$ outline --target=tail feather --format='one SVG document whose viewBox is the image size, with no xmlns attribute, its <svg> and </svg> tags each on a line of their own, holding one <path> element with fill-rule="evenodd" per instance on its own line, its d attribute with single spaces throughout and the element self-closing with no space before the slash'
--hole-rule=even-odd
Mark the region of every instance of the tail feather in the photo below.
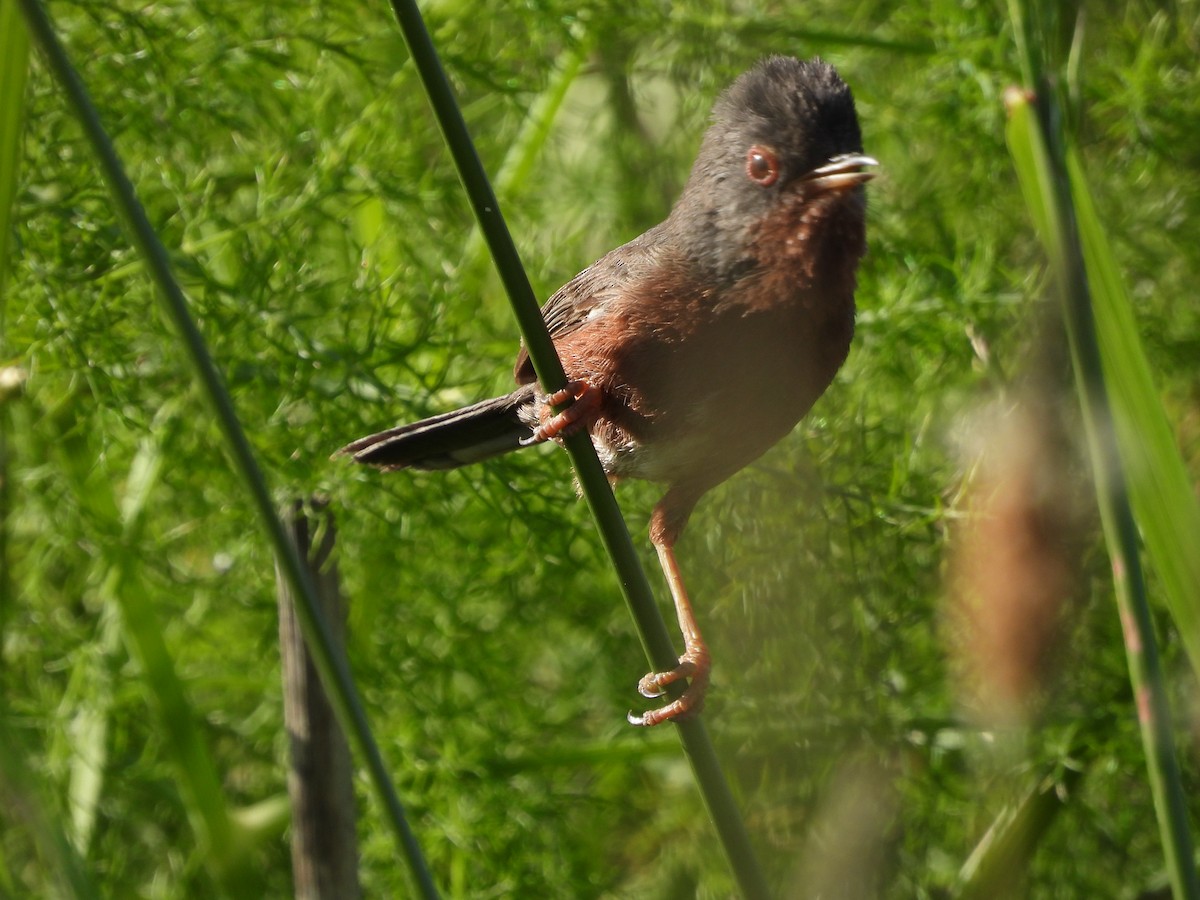
<svg viewBox="0 0 1200 900">
<path fill-rule="evenodd" d="M 389 470 L 407 468 L 430 470 L 452 469 L 518 449 L 522 439 L 531 435 L 531 428 L 521 420 L 521 410 L 534 401 L 536 385 L 524 385 L 512 394 L 483 401 L 464 408 L 364 437 L 345 446 L 337 453 L 351 455 L 355 461 Z"/>
</svg>

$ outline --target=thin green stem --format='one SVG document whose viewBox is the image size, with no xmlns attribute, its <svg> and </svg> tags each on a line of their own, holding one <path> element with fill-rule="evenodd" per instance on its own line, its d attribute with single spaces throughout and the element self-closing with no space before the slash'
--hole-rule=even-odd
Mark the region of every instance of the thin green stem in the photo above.
<svg viewBox="0 0 1200 900">
<path fill-rule="evenodd" d="M 523 266 L 423 20 L 414 0 L 392 0 L 392 7 L 505 288 L 534 367 L 543 389 L 550 393 L 564 386 L 566 378 Z M 679 659 L 606 476 L 587 434 L 579 433 L 566 442 L 584 497 L 597 523 L 601 538 L 614 566 L 650 664 L 657 670 L 672 669 Z M 769 897 L 766 880 L 755 856 L 750 839 L 707 732 L 699 716 L 676 723 L 698 785 L 745 899 Z"/>
<path fill-rule="evenodd" d="M 1116 438 L 1094 320 L 1060 129 L 1054 129 L 1058 110 L 1045 82 L 1037 100 L 1039 123 L 1046 141 L 1064 257 L 1057 268 L 1073 361 L 1080 391 L 1099 502 L 1112 566 L 1115 591 L 1150 780 L 1174 894 L 1178 898 L 1200 898 L 1200 884 L 1196 876 L 1186 802 L 1170 722 L 1171 718 L 1140 558 L 1140 543 Z"/>
<path fill-rule="evenodd" d="M 335 707 L 341 725 L 360 752 L 422 897 L 438 897 L 432 878 L 387 771 L 347 664 L 335 648 L 320 611 L 315 589 L 278 516 L 265 479 L 217 369 L 170 266 L 168 254 L 151 225 L 83 83 L 59 41 L 49 19 L 38 0 L 21 0 L 21 7 L 31 33 L 80 122 L 112 192 L 117 207 L 156 286 L 165 311 L 178 330 L 204 393 L 211 403 L 237 473 L 241 476 L 284 576 L 298 598 L 297 614 L 322 682 Z"/>
<path fill-rule="evenodd" d="M 1151 786 L 1173 892 L 1176 898 L 1200 898 L 1187 810 L 1170 722 L 1170 712 L 1140 563 L 1140 540 L 1129 497 L 1127 478 L 1118 446 L 1080 235 L 1074 190 L 1084 191 L 1082 183 L 1072 183 L 1058 91 L 1047 72 L 1050 58 L 1047 13 L 1035 4 L 1012 1 L 1015 30 L 1024 35 L 1021 47 L 1024 69 L 1037 94 L 1011 98 L 1009 142 L 1025 194 L 1042 236 L 1061 300 L 1083 413 L 1099 506 L 1113 571 L 1114 585 Z"/>
<path fill-rule="evenodd" d="M 1085 410 L 1084 416 L 1113 573 L 1115 591 L 1150 779 L 1174 894 L 1178 898 L 1200 898 L 1200 884 L 1196 876 L 1186 801 L 1175 750 L 1170 711 L 1140 558 L 1138 530 L 1130 503 L 1126 478 L 1118 450 L 1091 305 L 1091 301 L 1063 152 L 1057 136 L 1047 126 L 1054 117 L 1053 108 L 1039 116 L 1050 154 L 1066 257 L 1060 279 L 1073 361 Z M 1039 111 L 1053 103 L 1039 100 Z"/>
<path fill-rule="evenodd" d="M 12 220 L 17 184 L 23 126 L 25 89 L 29 63 L 29 37 L 14 4 L 4 3 L 0 5 L 0 648 L 4 647 L 8 621 L 13 607 L 14 589 L 9 556 L 9 539 L 12 495 L 9 473 L 9 456 L 5 402 L 19 393 L 21 375 L 17 370 L 5 371 L 7 352 L 7 288 L 11 263 L 10 244 L 13 233 Z M 0 678 L 6 670 L 5 661 L 0 654 Z"/>
</svg>

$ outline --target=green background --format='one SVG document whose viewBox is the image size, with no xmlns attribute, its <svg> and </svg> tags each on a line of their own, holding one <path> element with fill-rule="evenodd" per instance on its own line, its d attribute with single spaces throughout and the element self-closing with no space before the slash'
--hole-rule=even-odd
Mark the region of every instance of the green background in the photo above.
<svg viewBox="0 0 1200 900">
<path fill-rule="evenodd" d="M 1021 79 L 1007 8 L 1000 4 L 862 2 L 788 4 L 429 4 L 423 9 L 539 297 L 662 217 L 682 185 L 716 93 L 760 56 L 778 52 L 829 59 L 855 91 L 867 151 L 882 163 L 869 192 L 869 251 L 860 273 L 858 333 L 846 367 L 806 421 L 771 453 L 703 500 L 678 551 L 716 662 L 706 719 L 764 865 L 784 896 L 942 897 L 995 817 L 1038 785 L 1059 787 L 1063 802 L 1032 850 L 1026 889 L 1035 897 L 1135 896 L 1159 883 L 1162 860 L 1105 556 L 1074 441 L 1080 431 L 1039 249 L 1004 144 L 1004 90 Z M 323 493 L 337 516 L 339 566 L 351 608 L 349 655 L 379 740 L 439 885 L 449 897 L 729 897 L 733 885 L 671 728 L 640 732 L 624 724 L 646 663 L 563 453 L 546 447 L 449 474 L 377 474 L 328 457 L 350 438 L 509 389 L 517 332 L 386 4 L 57 3 L 49 8 L 164 242 L 278 499 Z M 114 594 L 145 599 L 142 621 L 161 632 L 232 807 L 252 807 L 287 790 L 272 561 L 249 503 L 71 113 L 38 61 L 29 77 L 3 308 L 0 363 L 25 373 L 24 390 L 4 397 L 2 737 L 9 747 L 0 887 L 15 896 L 54 894 L 61 868 L 29 823 L 66 836 L 100 896 L 204 897 L 224 894 L 193 827 L 196 800 L 179 789 L 179 760 L 155 714 L 155 685 L 127 648 Z M 1200 225 L 1199 3 L 1083 3 L 1066 89 L 1078 145 L 1185 462 L 1200 473 Z M 1036 694 L 1019 723 L 992 720 L 969 688 L 946 588 L 997 420 L 1030 390 L 1068 448 L 1052 476 L 1070 513 L 1070 602 L 1038 658 Z M 405 880 L 392 840 L 360 782 L 362 880 L 369 896 L 403 896 Z M 1180 731 L 1185 790 L 1196 791 L 1194 681 L 1162 605 L 1155 606 Z M 291 888 L 286 832 L 274 821 L 247 829 L 248 896 L 285 896 Z M 618 494 L 647 565 L 654 566 L 644 527 L 658 488 L 629 484 Z M 128 503 L 149 460 L 163 466 L 133 528 Z"/>
</svg>

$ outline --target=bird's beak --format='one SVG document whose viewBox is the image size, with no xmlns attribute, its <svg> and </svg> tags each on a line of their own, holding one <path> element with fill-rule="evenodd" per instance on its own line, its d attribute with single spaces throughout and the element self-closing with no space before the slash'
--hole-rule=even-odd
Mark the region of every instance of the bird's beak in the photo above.
<svg viewBox="0 0 1200 900">
<path fill-rule="evenodd" d="M 820 191 L 840 191 L 849 189 L 872 179 L 877 174 L 864 168 L 870 166 L 877 166 L 878 162 L 874 158 L 861 154 L 845 154 L 833 158 L 828 163 L 813 170 L 802 178 L 802 182 Z"/>
</svg>

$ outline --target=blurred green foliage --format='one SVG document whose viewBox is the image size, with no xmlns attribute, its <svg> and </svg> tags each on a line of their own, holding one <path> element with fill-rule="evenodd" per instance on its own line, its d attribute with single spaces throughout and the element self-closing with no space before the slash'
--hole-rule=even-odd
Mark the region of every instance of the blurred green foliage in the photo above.
<svg viewBox="0 0 1200 900">
<path fill-rule="evenodd" d="M 1003 4 L 818 0 L 803 6 L 641 3 L 616 15 L 608 5 L 533 2 L 489 8 L 443 0 L 424 10 L 489 172 L 508 171 L 500 196 L 536 288 L 545 296 L 598 255 L 659 219 L 683 183 L 715 93 L 762 54 L 824 55 L 855 89 L 867 150 L 884 164 L 873 186 L 856 347 L 833 388 L 791 438 L 703 502 L 679 550 L 717 663 L 707 718 L 763 861 L 785 897 L 833 883 L 844 896 L 940 897 L 996 816 L 1052 774 L 1083 770 L 1032 857 L 1029 880 L 1037 897 L 1133 896 L 1155 883 L 1162 864 L 1107 572 L 1093 533 L 1054 680 L 1031 727 L 1001 734 L 970 717 L 946 650 L 942 580 L 973 462 L 962 450 L 995 398 L 1007 401 L 1047 340 L 1041 259 L 1004 146 L 1003 91 L 1021 76 Z M 135 4 L 56 2 L 50 8 L 175 264 L 279 499 L 324 492 L 339 518 L 339 564 L 351 605 L 350 659 L 418 834 L 447 896 L 729 896 L 731 882 L 671 731 L 638 732 L 623 723 L 645 663 L 562 453 L 547 447 L 454 473 L 378 475 L 327 457 L 349 438 L 506 389 L 517 337 L 505 302 L 474 238 L 469 212 L 385 4 Z M 1 738 L 25 758 L 33 780 L 0 815 L 0 887 L 17 895 L 47 895 L 59 877 L 18 811 L 31 803 L 65 832 L 103 896 L 220 896 L 188 822 L 193 810 L 135 654 L 113 635 L 117 608 L 105 582 L 116 560 L 149 603 L 234 808 L 269 799 L 287 788 L 272 563 L 191 377 L 58 91 L 38 64 L 30 76 L 0 348 L 0 365 L 25 372 L 23 390 L 0 395 L 5 442 L 4 577 L 15 590 L 0 618 Z M 1200 2 L 1087 2 L 1071 88 L 1079 146 L 1187 464 L 1200 474 L 1200 305 L 1200 187 Z M 391 839 L 364 795 L 360 831 L 366 893 L 396 897 L 404 884 Z M 248 892 L 281 897 L 291 889 L 287 842 L 275 834 L 256 842 Z M 1194 683 L 1165 613 L 1159 625 L 1179 717 L 1192 716 Z M 138 454 L 163 464 L 131 536 L 116 509 L 138 491 Z M 632 484 L 619 494 L 640 536 L 656 488 Z M 570 77 L 543 141 L 530 134 L 532 112 Z M 865 850 L 842 861 L 854 829 L 836 816 L 858 808 Z M 1198 787 L 1192 746 L 1183 755 L 1185 785 Z"/>
</svg>

